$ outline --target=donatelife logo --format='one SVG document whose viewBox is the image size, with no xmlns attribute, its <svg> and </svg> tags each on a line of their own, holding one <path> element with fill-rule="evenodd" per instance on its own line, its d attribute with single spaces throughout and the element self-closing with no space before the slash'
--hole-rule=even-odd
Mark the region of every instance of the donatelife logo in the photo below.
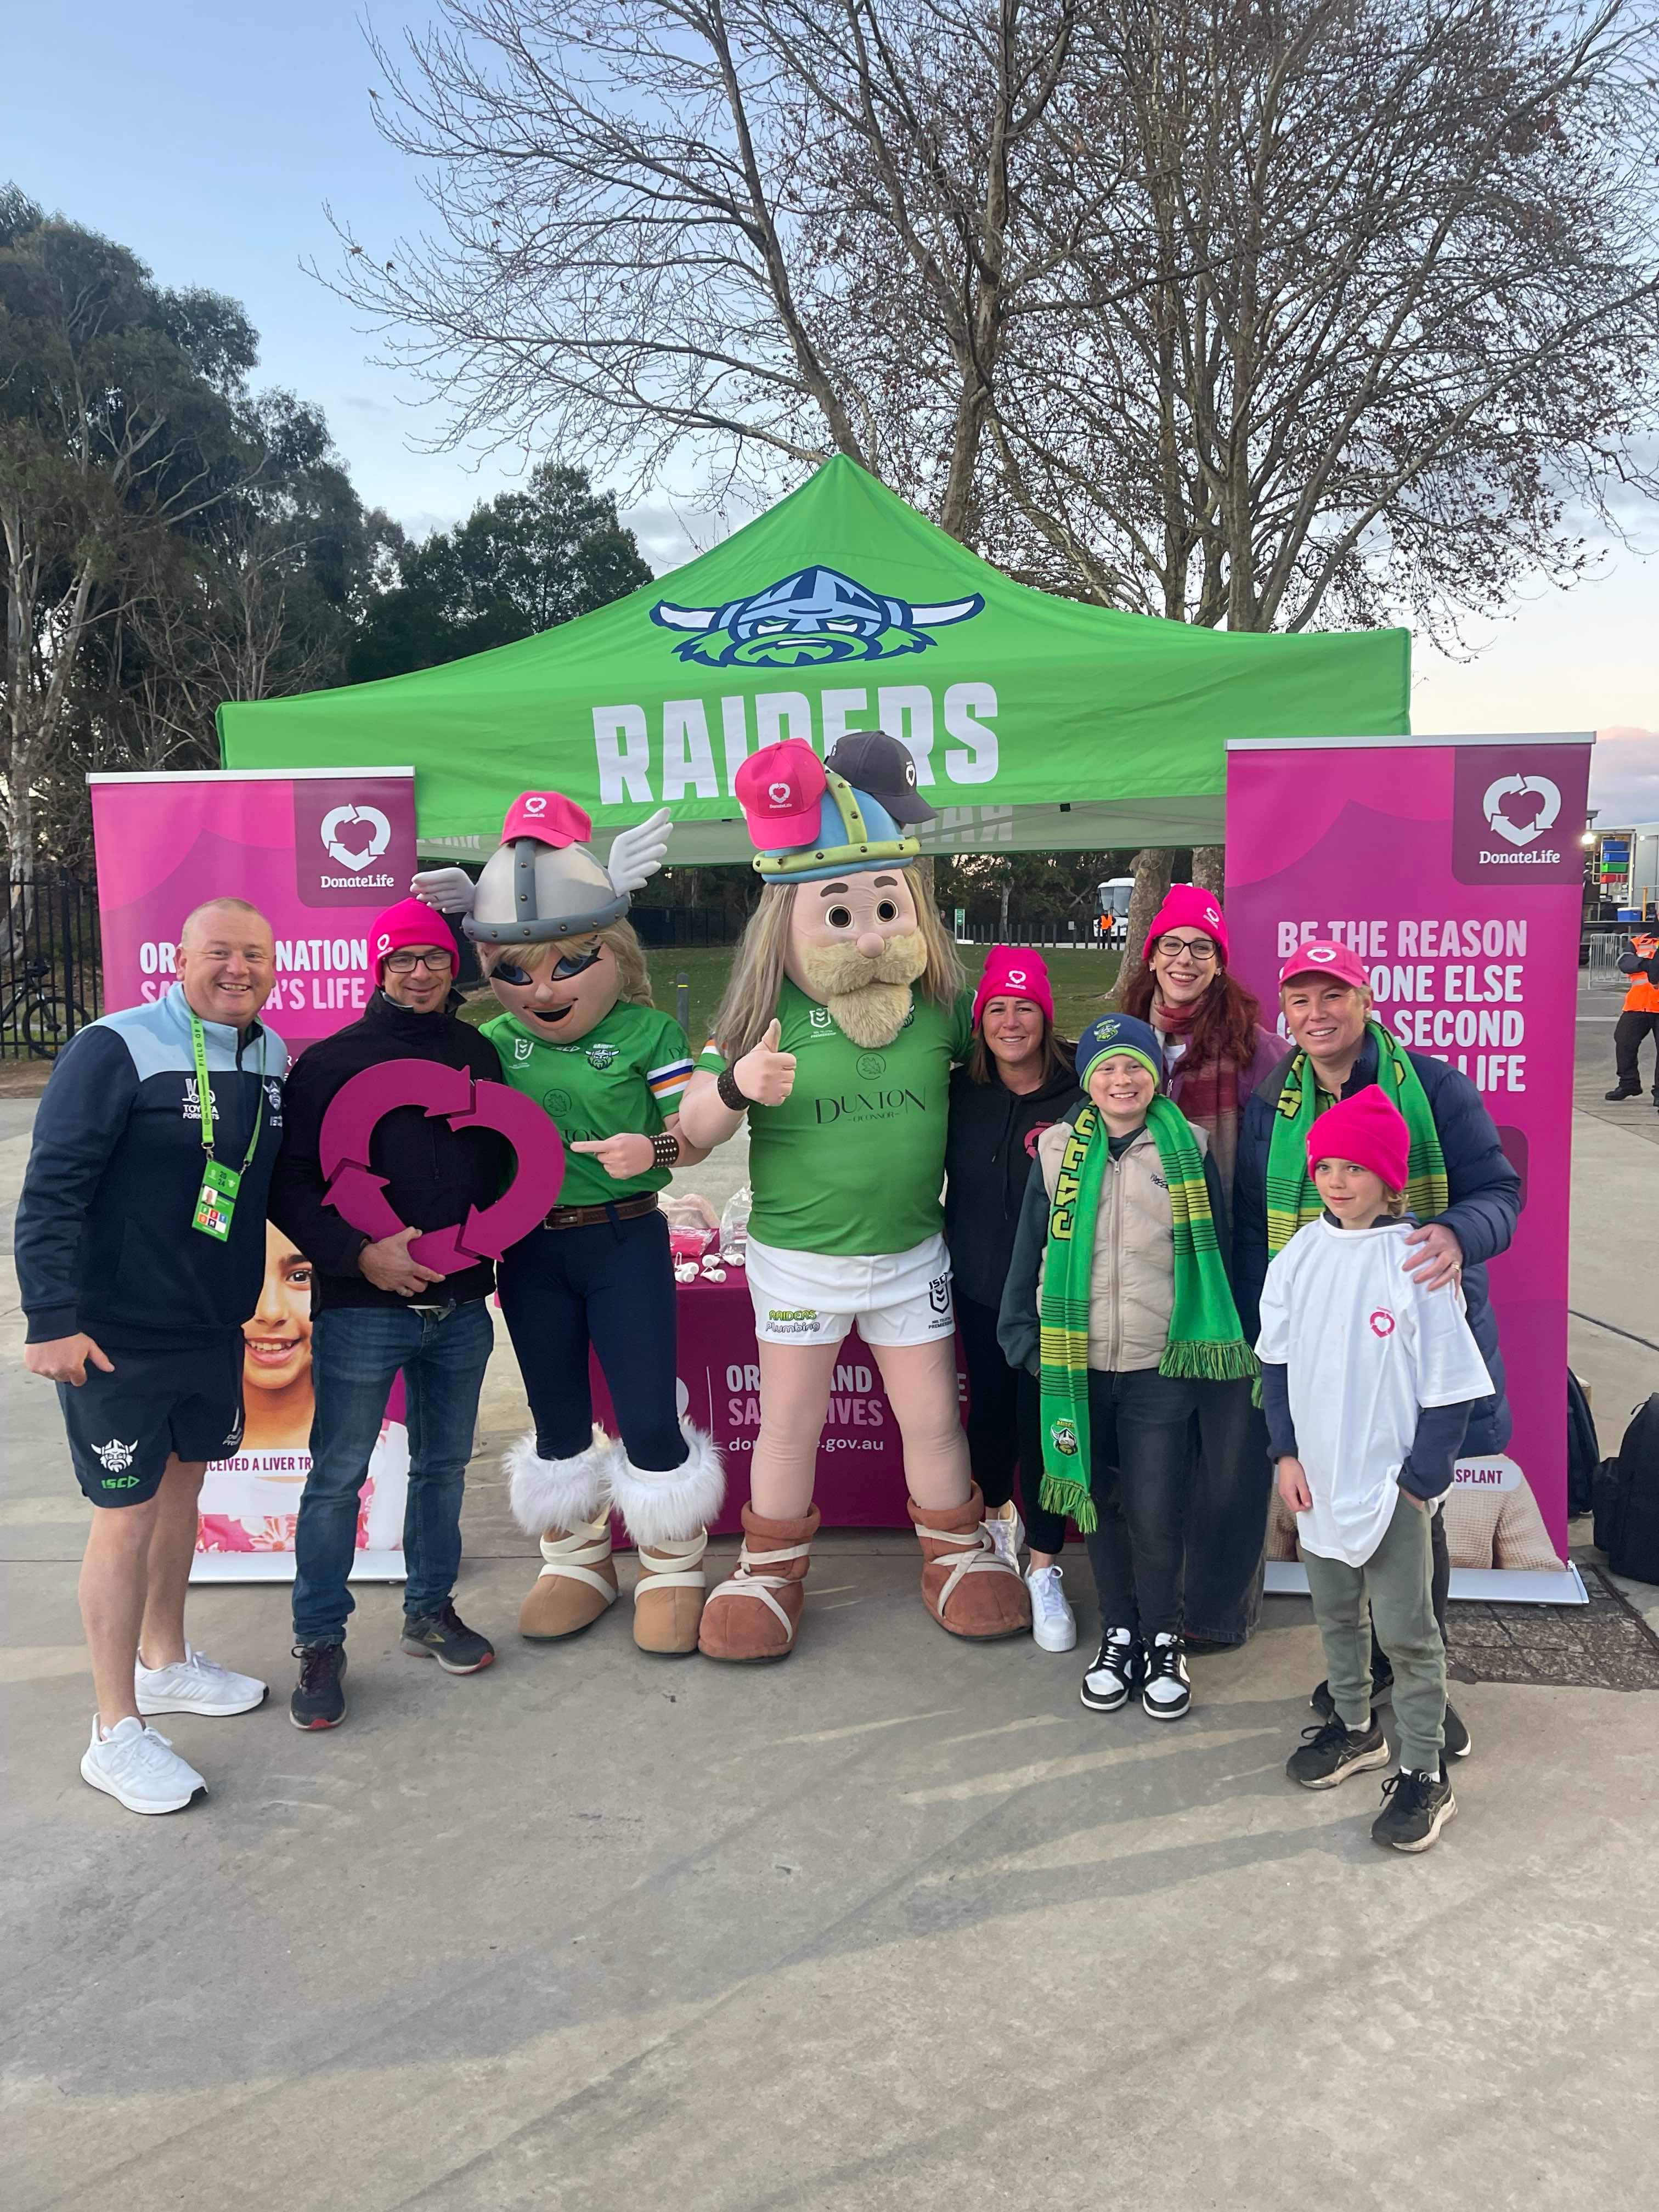
<svg viewBox="0 0 1659 2212">
<path fill-rule="evenodd" d="M 413 793 L 410 781 L 366 777 L 296 780 L 293 785 L 295 889 L 303 906 L 380 909 L 394 901 L 415 869 Z"/>
<path fill-rule="evenodd" d="M 1582 879 L 1589 746 L 1538 746 L 1464 745 L 1456 750 L 1452 842 L 1453 875 L 1462 883 L 1567 883 Z"/>
</svg>

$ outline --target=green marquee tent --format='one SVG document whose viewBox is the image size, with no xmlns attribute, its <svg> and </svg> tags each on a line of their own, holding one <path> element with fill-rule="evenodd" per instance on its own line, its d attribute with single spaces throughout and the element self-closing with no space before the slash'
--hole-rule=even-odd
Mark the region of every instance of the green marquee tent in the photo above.
<svg viewBox="0 0 1659 2212">
<path fill-rule="evenodd" d="M 223 761 L 231 769 L 414 765 L 421 846 L 428 853 L 490 849 L 510 799 L 526 787 L 558 788 L 591 810 L 598 831 L 616 830 L 665 802 L 677 817 L 674 858 L 686 864 L 750 857 L 732 778 L 749 750 L 783 737 L 805 738 L 824 750 L 844 729 L 883 726 L 908 744 L 939 821 L 923 842 L 935 851 L 1195 843 L 1220 840 L 1227 738 L 1407 733 L 1410 635 L 1402 629 L 1345 635 L 1235 635 L 1104 609 L 1018 585 L 940 531 L 848 459 L 834 459 L 794 493 L 709 552 L 622 600 L 529 640 L 399 678 L 218 710 Z"/>
</svg>

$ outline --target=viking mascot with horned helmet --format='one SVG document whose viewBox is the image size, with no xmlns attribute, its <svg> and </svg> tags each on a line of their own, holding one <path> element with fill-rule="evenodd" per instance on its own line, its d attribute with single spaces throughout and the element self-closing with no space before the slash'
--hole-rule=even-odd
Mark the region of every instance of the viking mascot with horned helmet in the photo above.
<svg viewBox="0 0 1659 2212">
<path fill-rule="evenodd" d="M 745 761 L 735 778 L 765 888 L 740 945 L 714 1032 L 680 1108 L 681 1140 L 705 1150 L 729 1138 L 748 1116 L 753 1193 L 747 1267 L 759 1348 L 762 1408 L 738 1572 L 708 1595 L 699 1648 L 712 1658 L 747 1662 L 785 1658 L 793 1648 L 818 1510 L 812 1502 L 817 1455 L 839 1347 L 854 1322 L 875 1358 L 902 1435 L 911 1516 L 922 1550 L 922 1601 L 943 1628 L 963 1638 L 993 1638 L 1030 1631 L 1030 1597 L 1017 1569 L 998 1556 L 984 1522 L 958 1413 L 951 1281 L 941 1212 L 949 1074 L 970 1042 L 970 1003 L 912 825 L 930 818 L 908 751 L 890 734 L 866 732 L 843 736 L 824 759 L 799 740 L 768 745 Z"/>
<path fill-rule="evenodd" d="M 708 1434 L 679 1419 L 676 1364 L 676 1287 L 659 1194 L 676 1166 L 705 1158 L 680 1134 L 676 1108 L 692 1073 L 683 1035 L 672 1018 L 653 1009 L 644 957 L 626 915 L 630 896 L 660 864 L 666 849 L 666 810 L 614 839 L 607 869 L 587 848 L 590 817 L 558 793 L 526 793 L 509 809 L 500 847 L 474 886 L 459 868 L 422 873 L 414 888 L 431 902 L 459 912 L 503 1012 L 484 1026 L 508 1083 L 535 1098 L 558 1127 L 567 1152 L 559 1205 L 502 1259 L 498 1291 L 536 1425 L 507 1458 L 512 1511 L 526 1532 L 539 1536 L 544 1567 L 520 1610 L 520 1632 L 538 1640 L 562 1638 L 593 1625 L 619 1595 L 609 1534 L 611 1511 L 620 1515 L 637 1546 L 634 1639 L 641 1650 L 665 1656 L 694 1652 L 703 1605 L 707 1528 L 725 1496 L 721 1459 Z M 605 1375 L 621 1434 L 614 1439 L 592 1423 L 589 1346 Z"/>
</svg>

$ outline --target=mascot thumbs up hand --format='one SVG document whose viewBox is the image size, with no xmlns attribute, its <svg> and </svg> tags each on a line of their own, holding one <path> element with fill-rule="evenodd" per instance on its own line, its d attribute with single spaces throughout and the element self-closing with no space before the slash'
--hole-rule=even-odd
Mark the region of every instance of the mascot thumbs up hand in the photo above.
<svg viewBox="0 0 1659 2212">
<path fill-rule="evenodd" d="M 781 1050 L 781 1023 L 775 1016 L 759 1042 L 737 1062 L 732 1073 L 739 1088 L 752 1103 L 770 1106 L 781 1105 L 788 1098 L 793 1085 L 796 1067 L 796 1055 Z"/>
</svg>

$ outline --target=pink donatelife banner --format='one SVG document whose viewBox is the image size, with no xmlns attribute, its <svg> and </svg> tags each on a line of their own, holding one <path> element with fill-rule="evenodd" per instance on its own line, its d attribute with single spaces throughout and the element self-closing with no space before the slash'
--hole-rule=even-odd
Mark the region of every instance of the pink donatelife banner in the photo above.
<svg viewBox="0 0 1659 2212">
<path fill-rule="evenodd" d="M 1367 964 L 1379 1018 L 1408 1048 L 1449 1061 L 1476 1084 L 1522 1186 L 1523 1209 L 1514 1244 L 1488 1267 L 1515 1431 L 1502 1455 L 1461 1462 L 1445 1509 L 1455 1594 L 1571 1601 L 1584 1595 L 1568 1563 L 1565 1467 L 1566 1310 L 1573 1061 L 1589 737 L 1482 736 L 1355 740 L 1241 741 L 1228 749 L 1226 911 L 1235 969 L 1273 1017 L 1279 965 L 1297 944 L 1319 936 L 1349 943 Z M 1291 1523 L 1276 1504 L 1268 1542 L 1269 1589 L 1299 1587 Z"/>
<path fill-rule="evenodd" d="M 100 913 L 105 1007 L 110 1011 L 163 997 L 172 983 L 179 928 L 189 910 L 216 894 L 246 898 L 270 919 L 275 937 L 276 982 L 263 1015 L 294 1054 L 357 1018 L 373 987 L 368 932 L 374 915 L 404 895 L 416 865 L 413 770 L 374 769 L 90 776 Z M 244 1328 L 245 1437 L 234 1458 L 210 1465 L 204 1486 L 193 1580 L 291 1580 L 295 1521 L 307 1470 L 313 1411 L 310 1264 L 274 1225 L 266 1224 L 266 1275 L 258 1310 Z M 399 1580 L 409 1455 L 400 1381 L 391 1399 L 361 1503 L 354 1577 Z"/>
</svg>

